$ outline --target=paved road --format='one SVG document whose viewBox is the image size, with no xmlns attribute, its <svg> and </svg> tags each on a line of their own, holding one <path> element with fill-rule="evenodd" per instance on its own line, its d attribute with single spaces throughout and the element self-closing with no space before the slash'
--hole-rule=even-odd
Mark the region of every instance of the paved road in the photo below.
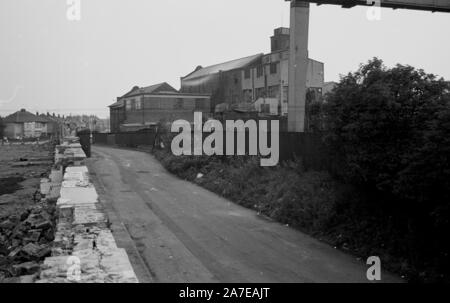
<svg viewBox="0 0 450 303">
<path fill-rule="evenodd" d="M 140 281 L 153 282 L 367 282 L 366 275 L 367 265 L 350 256 L 293 229 L 260 217 L 253 211 L 239 206 L 219 196 L 189 182 L 181 180 L 167 172 L 154 157 L 146 153 L 133 150 L 94 146 L 93 155 L 88 164 L 101 198 L 105 205 L 112 221 L 113 232 L 119 245 L 126 248 Z M 399 281 L 396 277 L 382 272 L 382 281 Z"/>
</svg>

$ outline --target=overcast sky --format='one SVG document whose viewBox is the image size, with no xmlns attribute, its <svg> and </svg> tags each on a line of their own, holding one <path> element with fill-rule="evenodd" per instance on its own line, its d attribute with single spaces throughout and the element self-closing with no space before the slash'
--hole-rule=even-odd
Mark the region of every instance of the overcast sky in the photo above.
<svg viewBox="0 0 450 303">
<path fill-rule="evenodd" d="M 178 89 L 180 85 L 179 78 L 189 73 L 198 65 L 205 66 L 258 53 L 270 52 L 270 37 L 276 27 L 289 26 L 289 3 L 281 0 L 81 0 L 81 21 L 68 21 L 66 14 L 68 6 L 63 0 L 0 0 L 0 115 L 4 116 L 21 108 L 31 111 L 47 111 L 65 114 L 93 113 L 105 118 L 108 114 L 108 105 L 135 85 L 145 86 L 165 81 Z M 399 63 L 412 65 L 450 80 L 450 14 L 414 11 L 382 9 L 381 21 L 369 21 L 366 16 L 367 7 L 347 9 L 329 5 L 317 6 L 313 4 L 310 11 L 309 48 L 310 57 L 325 63 L 325 81 L 337 81 L 340 75 L 355 70 L 361 62 L 366 62 L 370 57 L 378 56 L 389 66 Z"/>
</svg>

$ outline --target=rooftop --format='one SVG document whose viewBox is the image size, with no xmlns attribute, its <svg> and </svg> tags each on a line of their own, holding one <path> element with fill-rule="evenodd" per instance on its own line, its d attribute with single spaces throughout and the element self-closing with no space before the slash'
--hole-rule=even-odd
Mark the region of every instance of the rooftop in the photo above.
<svg viewBox="0 0 450 303">
<path fill-rule="evenodd" d="M 45 123 L 49 122 L 46 118 L 39 116 L 37 116 L 29 112 L 24 109 L 21 109 L 21 110 L 14 113 L 4 118 L 3 121 L 5 123 L 21 123 L 38 122 Z"/>
<path fill-rule="evenodd" d="M 263 56 L 262 52 L 261 54 L 258 54 L 238 59 L 229 61 L 222 63 L 213 65 L 206 67 L 202 67 L 198 68 L 193 72 L 181 79 L 188 80 L 213 74 L 217 73 L 221 71 L 228 71 L 236 69 L 243 68 L 252 63 Z"/>
<path fill-rule="evenodd" d="M 116 102 L 107 107 L 113 108 L 120 107 L 124 106 L 124 98 L 136 96 L 144 94 L 149 95 L 149 94 L 166 95 L 176 95 L 180 97 L 192 97 L 203 98 L 210 97 L 210 94 L 190 93 L 184 93 L 178 91 L 167 83 L 165 82 L 162 83 L 145 87 L 140 87 L 136 86 L 132 88 L 133 89 L 121 97 L 117 98 Z"/>
<path fill-rule="evenodd" d="M 122 96 L 116 99 L 118 101 L 112 104 L 108 106 L 110 107 L 118 107 L 123 106 L 123 98 L 135 96 L 143 94 L 157 93 L 161 93 L 176 92 L 178 91 L 166 82 L 161 82 L 163 83 L 160 83 L 144 87 L 135 86 L 128 92 Z"/>
<path fill-rule="evenodd" d="M 146 94 L 154 93 L 167 92 L 176 92 L 178 91 L 166 82 L 156 84 L 145 87 L 140 87 L 136 86 L 132 88 L 132 90 L 123 96 L 122 97 L 122 98 L 126 97 L 130 97 L 135 95 Z"/>
</svg>

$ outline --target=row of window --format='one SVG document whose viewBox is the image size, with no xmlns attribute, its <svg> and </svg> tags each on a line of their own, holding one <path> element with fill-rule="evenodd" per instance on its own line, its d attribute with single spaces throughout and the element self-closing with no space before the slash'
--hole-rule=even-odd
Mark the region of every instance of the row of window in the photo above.
<svg viewBox="0 0 450 303">
<path fill-rule="evenodd" d="M 185 100 L 182 98 L 176 98 L 175 102 L 170 102 L 174 100 L 147 100 L 151 102 L 146 102 L 148 105 L 148 109 L 185 109 L 191 107 L 188 105 L 192 104 L 192 99 Z M 126 101 L 126 111 L 141 110 L 143 107 L 143 103 L 141 99 L 131 99 Z M 208 108 L 209 100 L 201 98 L 194 99 L 194 108 L 200 110 Z"/>
<path fill-rule="evenodd" d="M 126 101 L 126 110 L 129 111 L 134 110 L 138 110 L 142 109 L 142 100 L 138 99 L 139 100 L 133 99 Z"/>
<path fill-rule="evenodd" d="M 47 123 L 39 122 L 32 122 L 28 123 L 24 123 L 24 127 L 26 130 L 31 129 L 40 129 L 45 128 L 46 124 Z"/>
<path fill-rule="evenodd" d="M 256 75 L 258 78 L 263 76 L 264 74 L 264 67 L 263 65 L 259 65 L 256 69 Z M 270 74 L 276 74 L 277 72 L 278 67 L 278 63 L 270 63 Z M 251 70 L 252 69 L 248 68 L 244 70 L 244 77 L 245 79 L 249 79 L 251 76 Z"/>
<path fill-rule="evenodd" d="M 261 97 L 266 98 L 279 98 L 280 96 L 280 87 L 279 85 L 275 85 L 273 86 L 269 86 L 268 85 L 267 90 L 263 87 L 259 88 L 255 88 L 255 98 L 257 99 Z M 243 92 L 244 96 L 248 96 L 247 97 L 252 95 L 252 90 L 250 89 L 246 89 Z M 287 98 L 287 86 L 283 86 L 283 92 L 284 98 Z"/>
</svg>

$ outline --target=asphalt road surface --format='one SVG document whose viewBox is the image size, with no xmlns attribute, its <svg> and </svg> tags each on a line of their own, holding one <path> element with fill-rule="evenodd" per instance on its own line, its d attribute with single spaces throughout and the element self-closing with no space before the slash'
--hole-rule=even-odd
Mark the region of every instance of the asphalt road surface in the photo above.
<svg viewBox="0 0 450 303">
<path fill-rule="evenodd" d="M 363 260 L 359 261 L 353 256 L 344 253 L 301 232 L 259 216 L 255 211 L 244 208 L 229 201 L 192 183 L 180 179 L 166 171 L 154 157 L 145 152 L 94 145 L 92 158 L 88 162 L 93 181 L 112 222 L 112 229 L 119 246 L 126 248 L 140 282 L 367 282 L 366 273 L 368 267 Z M 381 270 L 381 282 L 396 282 L 400 279 Z"/>
</svg>

